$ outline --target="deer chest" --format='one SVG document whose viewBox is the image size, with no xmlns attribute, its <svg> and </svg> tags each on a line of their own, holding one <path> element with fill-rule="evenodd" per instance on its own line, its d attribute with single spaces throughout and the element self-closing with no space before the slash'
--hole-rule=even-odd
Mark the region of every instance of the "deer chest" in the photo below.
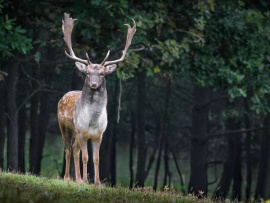
<svg viewBox="0 0 270 203">
<path fill-rule="evenodd" d="M 75 109 L 73 117 L 75 126 L 77 130 L 84 133 L 88 133 L 89 135 L 93 136 L 99 132 L 101 131 L 105 131 L 107 124 L 107 116 L 106 107 L 98 105 L 86 105 L 84 106 L 75 106 Z"/>
</svg>

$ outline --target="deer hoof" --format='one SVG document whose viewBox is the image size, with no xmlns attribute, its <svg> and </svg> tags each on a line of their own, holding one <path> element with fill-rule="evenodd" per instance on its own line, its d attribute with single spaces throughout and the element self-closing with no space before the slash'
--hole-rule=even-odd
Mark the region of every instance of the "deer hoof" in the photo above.
<svg viewBox="0 0 270 203">
<path fill-rule="evenodd" d="M 79 183 L 83 183 L 85 182 L 81 179 L 77 179 L 76 182 Z"/>
<path fill-rule="evenodd" d="M 97 186 L 101 186 L 101 182 L 99 181 L 95 181 L 94 185 L 95 184 Z"/>
<path fill-rule="evenodd" d="M 88 184 L 90 182 L 86 179 L 85 179 L 82 181 L 86 184 Z"/>
<path fill-rule="evenodd" d="M 73 180 L 69 177 L 64 177 L 64 181 L 69 182 L 71 182 Z"/>
</svg>

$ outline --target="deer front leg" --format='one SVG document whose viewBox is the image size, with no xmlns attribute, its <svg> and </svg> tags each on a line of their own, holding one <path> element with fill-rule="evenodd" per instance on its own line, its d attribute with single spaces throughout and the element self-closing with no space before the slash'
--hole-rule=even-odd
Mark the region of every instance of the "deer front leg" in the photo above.
<svg viewBox="0 0 270 203">
<path fill-rule="evenodd" d="M 87 144 L 87 140 L 84 140 L 81 136 L 79 139 L 79 143 L 82 151 L 82 155 L 83 169 L 83 181 L 86 183 L 88 183 L 87 175 L 87 171 L 88 155 Z"/>
<path fill-rule="evenodd" d="M 101 138 L 97 140 L 92 140 L 93 155 L 94 169 L 95 173 L 94 182 L 96 185 L 100 185 L 99 169 L 99 151 L 101 142 Z"/>
<path fill-rule="evenodd" d="M 82 180 L 81 181 L 80 167 L 79 161 L 80 155 L 79 157 L 80 153 L 80 147 L 77 139 L 75 139 L 75 141 L 73 145 L 73 154 L 75 169 L 75 176 L 76 182 L 80 182 L 81 184 Z"/>
</svg>

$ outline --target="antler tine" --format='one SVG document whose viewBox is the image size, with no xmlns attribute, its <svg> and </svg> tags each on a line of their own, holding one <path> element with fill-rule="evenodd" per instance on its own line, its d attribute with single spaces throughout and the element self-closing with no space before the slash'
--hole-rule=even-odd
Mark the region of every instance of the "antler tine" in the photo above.
<svg viewBox="0 0 270 203">
<path fill-rule="evenodd" d="M 90 60 L 87 52 L 86 51 L 86 56 L 88 63 L 88 64 L 92 64 Z"/>
<path fill-rule="evenodd" d="M 106 57 L 105 58 L 101 64 L 101 66 L 103 66 L 109 56 L 110 52 L 110 49 L 107 53 Z"/>
<path fill-rule="evenodd" d="M 120 59 L 112 61 L 108 61 L 103 64 L 108 65 L 117 63 L 122 62 L 125 58 L 126 53 L 132 41 L 133 35 L 135 34 L 136 30 L 136 23 L 134 19 L 132 19 L 133 23 L 133 27 L 131 28 L 132 27 L 128 24 L 123 24 L 126 25 L 128 28 L 126 43 L 124 50 L 122 51 L 122 55 Z"/>
<path fill-rule="evenodd" d="M 64 35 L 64 40 L 69 50 L 69 55 L 66 50 L 65 53 L 70 59 L 83 63 L 88 65 L 88 61 L 86 60 L 81 59 L 77 57 L 76 56 L 73 51 L 72 47 L 71 36 L 74 25 L 74 23 L 76 19 L 72 19 L 68 13 L 64 13 L 64 20 L 62 22 L 62 31 Z"/>
</svg>

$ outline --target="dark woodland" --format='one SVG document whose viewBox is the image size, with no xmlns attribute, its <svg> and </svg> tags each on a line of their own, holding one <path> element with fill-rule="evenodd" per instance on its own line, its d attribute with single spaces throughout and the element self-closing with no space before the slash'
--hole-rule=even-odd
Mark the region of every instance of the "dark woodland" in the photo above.
<svg viewBox="0 0 270 203">
<path fill-rule="evenodd" d="M 215 200 L 231 199 L 246 202 L 270 198 L 270 4 L 268 0 L 251 1 L 219 0 L 185 1 L 181 0 L 153 1 L 131 0 L 93 0 L 89 1 L 61 0 L 50 1 L 16 0 L 12 1 L 0 0 L 0 170 L 34 174 L 46 176 L 45 171 L 57 170 L 53 177 L 64 175 L 64 147 L 57 119 L 57 105 L 60 98 L 69 91 L 82 89 L 85 76 L 65 54 L 66 45 L 63 39 L 62 22 L 65 12 L 77 19 L 72 34 L 73 49 L 77 56 L 84 58 L 86 52 L 93 61 L 101 62 L 110 49 L 109 61 L 120 57 L 125 46 L 126 32 L 126 24 L 132 24 L 132 18 L 137 22 L 137 30 L 124 61 L 119 63 L 115 71 L 106 77 L 108 97 L 108 125 L 103 137 L 100 152 L 100 181 L 111 187 L 121 184 L 131 189 L 135 187 L 152 187 L 154 191 L 164 189 L 173 189 L 184 195 L 191 193 L 197 196 L 208 196 Z M 93 162 L 91 155 L 91 140 L 88 144 L 89 155 L 88 178 L 90 183 L 94 182 Z M 58 164 L 46 164 L 49 156 Z M 74 174 L 74 165 L 70 170 Z"/>
</svg>

